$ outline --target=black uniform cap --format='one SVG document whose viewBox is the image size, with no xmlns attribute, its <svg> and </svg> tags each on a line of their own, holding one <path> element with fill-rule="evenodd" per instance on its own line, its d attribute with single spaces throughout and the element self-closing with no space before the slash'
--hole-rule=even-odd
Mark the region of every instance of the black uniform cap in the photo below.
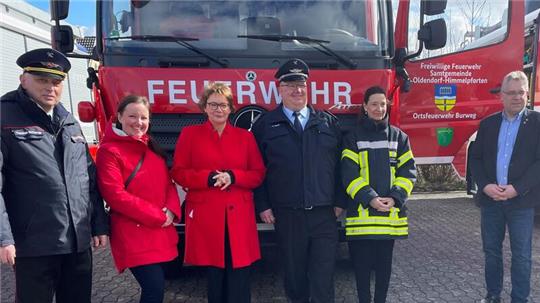
<svg viewBox="0 0 540 303">
<path fill-rule="evenodd" d="M 25 53 L 18 58 L 16 62 L 24 71 L 33 74 L 45 76 L 61 80 L 64 79 L 71 67 L 69 60 L 61 53 L 51 48 L 44 48 L 40 49 L 36 49 Z"/>
<path fill-rule="evenodd" d="M 277 71 L 275 74 L 275 78 L 280 82 L 302 81 L 306 81 L 309 76 L 309 67 L 305 62 L 300 59 L 291 59 L 283 64 Z"/>
</svg>

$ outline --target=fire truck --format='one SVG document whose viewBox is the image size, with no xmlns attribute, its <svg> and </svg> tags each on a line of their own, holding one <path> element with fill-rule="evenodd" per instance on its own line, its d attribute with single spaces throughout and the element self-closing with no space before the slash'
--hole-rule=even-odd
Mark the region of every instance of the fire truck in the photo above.
<svg viewBox="0 0 540 303">
<path fill-rule="evenodd" d="M 232 124 L 249 129 L 258 115 L 274 108 L 281 102 L 274 76 L 276 68 L 288 59 L 301 58 L 311 67 L 308 91 L 310 104 L 319 109 L 327 110 L 338 116 L 344 129 L 353 126 L 366 89 L 376 84 L 386 89 L 391 100 L 390 121 L 408 133 L 417 164 L 452 164 L 461 176 L 466 177 L 467 150 L 481 119 L 503 108 L 498 95 L 503 76 L 513 70 L 525 69 L 531 77 L 530 107 L 540 107 L 538 62 L 538 1 L 509 0 L 461 1 L 462 7 L 456 2 L 421 0 L 268 0 L 176 1 L 154 0 L 96 0 L 96 45 L 87 58 L 98 62 L 97 67 L 88 69 L 88 87 L 93 91 L 93 101 L 79 102 L 79 117 L 83 122 L 96 121 L 97 132 L 101 137 L 109 120 L 113 118 L 120 99 L 127 94 L 147 95 L 152 105 L 151 134 L 171 155 L 179 133 L 184 126 L 201 123 L 206 119 L 197 106 L 201 91 L 208 82 L 217 81 L 229 84 L 234 92 L 237 111 L 231 118 Z M 53 46 L 69 56 L 82 57 L 73 53 L 72 29 L 59 23 L 69 14 L 69 0 L 51 0 L 51 15 L 56 25 L 51 30 Z M 533 16 L 525 23 L 527 12 Z M 484 4 L 475 6 L 467 2 Z"/>
</svg>

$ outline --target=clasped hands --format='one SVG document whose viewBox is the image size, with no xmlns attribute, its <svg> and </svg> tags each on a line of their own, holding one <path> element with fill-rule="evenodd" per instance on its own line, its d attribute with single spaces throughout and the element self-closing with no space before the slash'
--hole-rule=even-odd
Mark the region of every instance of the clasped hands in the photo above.
<svg viewBox="0 0 540 303">
<path fill-rule="evenodd" d="M 388 212 L 392 209 L 391 208 L 395 206 L 395 202 L 393 198 L 391 197 L 375 197 L 369 202 L 370 206 L 378 211 L 383 212 Z"/>
<path fill-rule="evenodd" d="M 217 174 L 212 177 L 212 178 L 217 181 L 214 183 L 214 187 L 218 187 L 222 190 L 224 190 L 228 188 L 231 184 L 232 183 L 231 176 L 228 172 L 217 170 L 216 171 Z"/>
<path fill-rule="evenodd" d="M 517 196 L 518 194 L 514 187 L 510 184 L 508 185 L 488 184 L 483 188 L 483 192 L 491 198 L 496 201 L 505 201 L 509 199 L 511 199 Z"/>
</svg>

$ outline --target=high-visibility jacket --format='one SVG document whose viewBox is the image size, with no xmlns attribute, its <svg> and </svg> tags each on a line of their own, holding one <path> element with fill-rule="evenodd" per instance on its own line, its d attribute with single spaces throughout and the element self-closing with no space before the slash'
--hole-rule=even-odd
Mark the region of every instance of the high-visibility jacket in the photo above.
<svg viewBox="0 0 540 303">
<path fill-rule="evenodd" d="M 408 137 L 404 132 L 397 128 L 388 124 L 387 117 L 382 121 L 377 122 L 364 116 L 360 121 L 359 126 L 354 129 L 344 138 L 341 161 L 342 179 L 349 199 L 346 222 L 346 235 L 348 240 L 361 239 L 387 239 L 404 238 L 408 236 L 408 226 L 405 203 L 413 188 L 416 177 L 416 170 L 413 155 L 410 148 Z M 395 205 L 390 212 L 379 212 L 369 205 L 370 201 L 377 197 L 392 197 L 395 201 Z"/>
</svg>

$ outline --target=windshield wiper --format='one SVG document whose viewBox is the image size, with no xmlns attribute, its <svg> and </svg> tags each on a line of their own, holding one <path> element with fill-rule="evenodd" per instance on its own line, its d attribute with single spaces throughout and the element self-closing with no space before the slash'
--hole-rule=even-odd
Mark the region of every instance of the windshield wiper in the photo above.
<svg viewBox="0 0 540 303">
<path fill-rule="evenodd" d="M 315 49 L 329 56 L 336 58 L 337 60 L 351 69 L 356 69 L 356 64 L 348 58 L 344 56 L 337 53 L 331 49 L 324 45 L 330 43 L 330 41 L 311 38 L 306 36 L 275 35 L 238 35 L 237 38 L 257 39 L 262 40 L 280 42 L 292 42 L 296 41 L 302 44 L 310 46 Z M 316 47 L 315 45 L 319 46 L 320 48 Z"/>
<path fill-rule="evenodd" d="M 201 55 L 225 68 L 228 65 L 217 58 L 210 55 L 204 52 L 200 49 L 187 42 L 190 41 L 198 41 L 198 38 L 188 37 L 176 37 L 172 36 L 152 35 L 133 35 L 135 36 L 113 37 L 105 38 L 108 40 L 133 40 L 155 42 L 174 42 L 200 55 Z"/>
</svg>

